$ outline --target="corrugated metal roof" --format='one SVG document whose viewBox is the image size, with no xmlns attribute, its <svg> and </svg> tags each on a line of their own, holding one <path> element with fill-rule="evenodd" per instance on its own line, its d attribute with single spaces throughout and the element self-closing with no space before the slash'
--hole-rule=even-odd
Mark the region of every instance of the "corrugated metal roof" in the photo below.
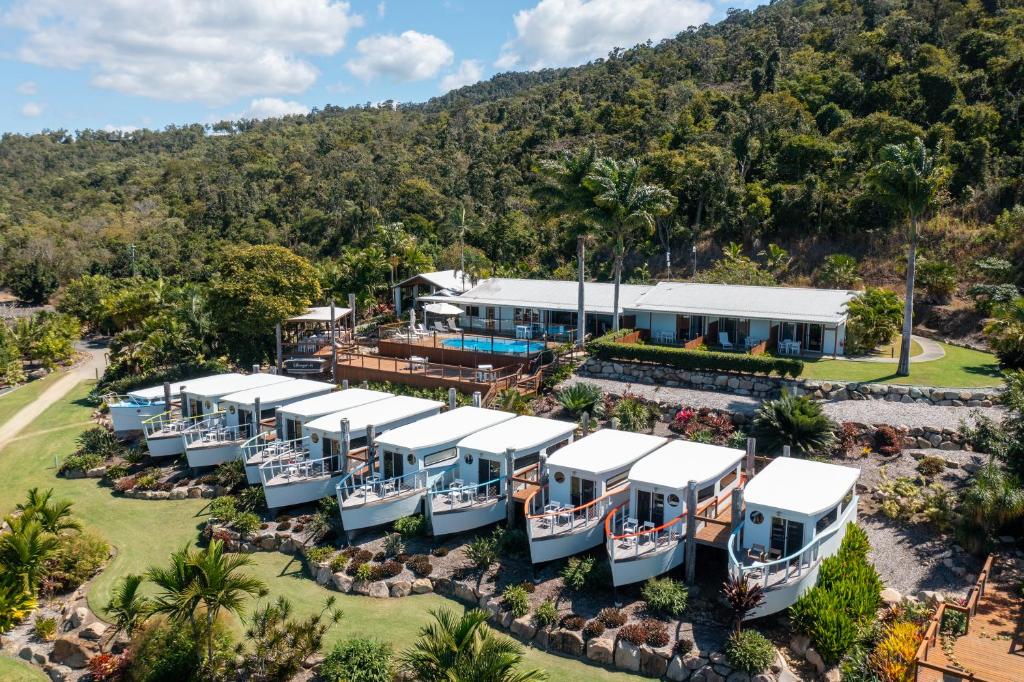
<svg viewBox="0 0 1024 682">
<path fill-rule="evenodd" d="M 788 287 L 771 287 L 673 282 L 662 282 L 638 298 L 635 304 L 623 306 L 627 311 L 660 312 L 726 317 L 815 322 L 837 324 L 845 320 L 847 303 L 860 293 L 854 291 Z"/>
<path fill-rule="evenodd" d="M 578 296 L 578 283 L 574 281 L 488 278 L 459 296 L 452 298 L 421 296 L 420 301 L 446 301 L 462 305 L 480 305 L 534 308 L 573 312 L 577 310 Z M 585 305 L 587 312 L 609 314 L 613 313 L 614 285 L 610 283 L 586 282 L 585 287 Z M 620 288 L 620 309 L 631 308 L 642 295 L 653 288 L 649 286 L 622 284 Z"/>
</svg>

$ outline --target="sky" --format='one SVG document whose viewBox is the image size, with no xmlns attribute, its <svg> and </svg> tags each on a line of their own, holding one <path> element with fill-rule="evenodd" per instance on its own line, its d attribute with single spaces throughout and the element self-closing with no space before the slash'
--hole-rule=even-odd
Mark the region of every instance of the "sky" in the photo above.
<svg viewBox="0 0 1024 682">
<path fill-rule="evenodd" d="M 724 18 L 727 7 L 757 4 L 749 0 L 466 0 L 0 0 L 0 131 L 26 133 L 56 128 L 124 130 L 302 113 L 329 104 L 342 106 L 387 101 L 418 102 L 502 72 L 577 65 L 606 55 L 610 49 L 673 36 L 689 27 Z"/>
</svg>

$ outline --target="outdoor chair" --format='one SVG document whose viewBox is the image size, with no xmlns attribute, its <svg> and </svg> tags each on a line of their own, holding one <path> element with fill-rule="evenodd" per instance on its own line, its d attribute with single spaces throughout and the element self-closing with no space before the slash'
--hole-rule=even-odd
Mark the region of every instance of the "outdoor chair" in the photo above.
<svg viewBox="0 0 1024 682">
<path fill-rule="evenodd" d="M 435 321 L 433 324 L 434 329 L 439 332 L 445 334 L 449 333 L 449 329 L 440 321 Z"/>
<path fill-rule="evenodd" d="M 417 323 L 413 332 L 415 334 L 419 336 L 429 336 L 432 332 L 428 331 L 422 323 Z"/>
<path fill-rule="evenodd" d="M 460 334 L 465 331 L 458 327 L 456 321 L 455 323 L 455 318 L 449 318 L 447 322 L 448 322 L 448 327 L 450 331 L 455 333 Z"/>
<path fill-rule="evenodd" d="M 719 344 L 722 348 L 727 349 L 733 349 L 734 347 L 732 343 L 729 339 L 728 333 L 721 330 L 718 334 Z"/>
</svg>

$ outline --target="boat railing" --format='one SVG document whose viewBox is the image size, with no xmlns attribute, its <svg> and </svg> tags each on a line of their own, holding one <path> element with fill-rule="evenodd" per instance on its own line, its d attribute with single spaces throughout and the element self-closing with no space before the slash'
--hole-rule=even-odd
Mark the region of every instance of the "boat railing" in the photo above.
<svg viewBox="0 0 1024 682">
<path fill-rule="evenodd" d="M 222 417 L 224 413 L 221 411 L 188 417 L 182 416 L 179 411 L 173 409 L 150 417 L 142 422 L 145 435 L 150 436 L 160 433 L 175 432 L 184 432 L 205 421 Z"/>
<path fill-rule="evenodd" d="M 379 500 L 394 497 L 411 490 L 426 489 L 428 478 L 428 471 L 423 469 L 398 477 L 382 478 L 368 467 L 363 467 L 351 472 L 338 482 L 336 489 L 342 502 L 354 497 L 362 496 L 365 500 L 372 492 Z"/>
<path fill-rule="evenodd" d="M 449 510 L 454 509 L 457 505 L 461 508 L 466 508 L 488 503 L 501 498 L 505 477 L 499 477 L 482 483 L 472 484 L 459 483 L 455 480 L 444 483 L 437 481 L 428 493 L 432 508 L 438 504 L 442 507 L 447 506 Z"/>
<path fill-rule="evenodd" d="M 330 476 L 338 473 L 338 467 L 337 456 L 333 455 L 310 460 L 303 451 L 297 450 L 273 455 L 263 454 L 264 460 L 259 467 L 260 477 L 263 485 L 267 486 L 273 478 L 282 477 L 279 483 L 296 482 L 326 476 Z"/>
<path fill-rule="evenodd" d="M 164 402 L 163 397 L 152 399 L 139 398 L 130 394 L 111 393 L 103 394 L 102 399 L 107 406 L 112 406 L 120 404 L 124 404 L 141 407 L 146 407 L 159 404 L 161 406 Z"/>
<path fill-rule="evenodd" d="M 527 512 L 526 517 L 528 527 L 547 525 L 552 533 L 570 532 L 604 518 L 610 508 L 614 495 L 622 491 L 628 486 L 627 482 L 584 504 L 576 506 L 558 504 L 550 502 L 548 486 L 543 486 L 532 492 L 524 501 L 524 508 Z"/>
<path fill-rule="evenodd" d="M 222 417 L 205 420 L 186 430 L 182 433 L 186 447 L 197 443 L 208 442 L 230 442 L 249 439 L 256 429 L 255 425 L 249 423 L 234 425 L 225 425 Z"/>
<path fill-rule="evenodd" d="M 241 449 L 243 461 L 247 463 L 256 463 L 273 457 L 306 452 L 305 440 L 301 438 L 283 441 L 276 438 L 276 433 L 272 431 L 268 432 L 264 431 L 253 436 L 242 444 Z"/>
<path fill-rule="evenodd" d="M 831 555 L 842 539 L 842 532 L 855 515 L 859 498 L 855 494 L 839 519 L 805 546 L 787 556 L 767 562 L 754 560 L 749 563 L 744 562 L 737 554 L 737 544 L 744 524 L 742 523 L 732 532 L 727 545 L 730 574 L 742 578 L 759 580 L 765 589 L 769 588 L 770 576 L 781 571 L 785 573 L 782 578 L 771 582 L 773 588 L 801 580 L 804 573 L 812 569 L 822 559 Z"/>
</svg>

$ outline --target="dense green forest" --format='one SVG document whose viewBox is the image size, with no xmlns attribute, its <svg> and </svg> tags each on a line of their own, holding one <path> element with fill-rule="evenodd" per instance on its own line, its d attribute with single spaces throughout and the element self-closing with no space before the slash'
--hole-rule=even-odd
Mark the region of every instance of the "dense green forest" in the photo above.
<svg viewBox="0 0 1024 682">
<path fill-rule="evenodd" d="M 593 146 L 604 157 L 639 159 L 645 179 L 671 191 L 676 205 L 626 256 L 626 277 L 664 274 L 666 248 L 673 252 L 674 276 L 692 275 L 690 247 L 698 244 L 702 269 L 731 241 L 753 256 L 770 243 L 783 244 L 795 258 L 782 279 L 813 282 L 825 256 L 841 252 L 858 257 L 861 276 L 869 283 L 898 282 L 905 254 L 902 218 L 872 197 L 865 176 L 882 145 L 921 138 L 950 172 L 937 212 L 922 230 L 922 258 L 954 265 L 959 281 L 970 280 L 973 260 L 994 254 L 1015 263 L 1024 260 L 1024 210 L 1013 208 L 1024 201 L 1021 106 L 1024 102 L 1024 9 L 1014 0 L 783 0 L 753 11 L 734 11 L 721 23 L 692 30 L 657 45 L 640 45 L 579 68 L 502 75 L 422 104 L 324 108 L 305 116 L 118 134 L 89 130 L 3 136 L 0 151 L 0 281 L 23 298 L 40 302 L 81 273 L 207 280 L 225 244 L 279 244 L 316 262 L 324 292 L 339 296 L 354 290 L 365 300 L 382 293 L 389 278 L 422 268 L 455 266 L 463 234 L 469 264 L 477 273 L 572 275 L 575 236 L 567 220 L 551 212 L 537 191 L 542 160 Z M 610 276 L 607 245 L 590 251 L 594 277 Z"/>
</svg>

